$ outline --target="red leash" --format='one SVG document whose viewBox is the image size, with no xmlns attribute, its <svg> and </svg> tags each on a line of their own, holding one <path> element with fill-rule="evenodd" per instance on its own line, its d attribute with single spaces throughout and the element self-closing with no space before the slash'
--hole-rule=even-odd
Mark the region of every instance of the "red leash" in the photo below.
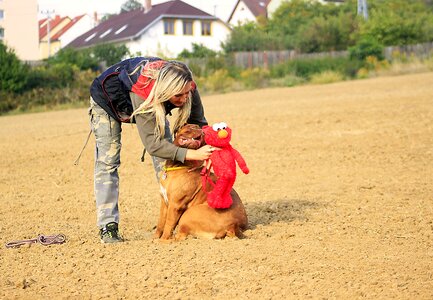
<svg viewBox="0 0 433 300">
<path fill-rule="evenodd" d="M 210 160 L 206 160 L 205 165 L 202 169 L 200 173 L 200 174 L 202 178 L 202 186 L 203 190 L 207 193 L 206 187 L 206 183 L 208 182 L 213 186 L 215 186 L 215 183 L 211 180 L 210 176 L 211 164 Z"/>
<path fill-rule="evenodd" d="M 45 246 L 53 244 L 61 244 L 65 242 L 66 240 L 66 236 L 62 234 L 57 234 L 59 235 L 54 235 L 48 236 L 40 235 L 39 234 L 37 238 L 24 240 L 13 241 L 6 244 L 5 243 L 6 248 L 17 248 L 23 245 L 35 243 L 39 243 Z"/>
</svg>

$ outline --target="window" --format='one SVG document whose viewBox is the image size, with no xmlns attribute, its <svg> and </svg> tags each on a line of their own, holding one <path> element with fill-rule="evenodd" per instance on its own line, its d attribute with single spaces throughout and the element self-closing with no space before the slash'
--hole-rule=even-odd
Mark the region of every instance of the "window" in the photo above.
<svg viewBox="0 0 433 300">
<path fill-rule="evenodd" d="M 202 29 L 201 32 L 203 36 L 210 36 L 211 34 L 211 23 L 208 21 L 202 21 L 201 24 Z"/>
<path fill-rule="evenodd" d="M 184 20 L 183 23 L 183 34 L 186 35 L 193 35 L 193 21 L 188 20 Z"/>
<path fill-rule="evenodd" d="M 0 10 L 0 20 L 3 20 L 4 18 L 4 10 Z"/>
<path fill-rule="evenodd" d="M 167 19 L 165 20 L 164 21 L 164 34 L 169 35 L 173 35 L 175 34 L 174 25 L 174 20 L 172 19 Z"/>
<path fill-rule="evenodd" d="M 116 35 L 120 33 L 127 28 L 128 25 L 125 25 L 123 26 L 115 32 Z"/>
<path fill-rule="evenodd" d="M 95 37 L 97 33 L 93 33 L 93 34 L 86 38 L 85 41 L 86 42 L 90 41 L 91 39 Z"/>
<path fill-rule="evenodd" d="M 3 40 L 4 38 L 4 28 L 1 28 L 0 26 L 0 40 Z"/>
<path fill-rule="evenodd" d="M 99 36 L 99 38 L 103 38 L 107 35 L 113 30 L 111 28 L 109 29 Z"/>
</svg>

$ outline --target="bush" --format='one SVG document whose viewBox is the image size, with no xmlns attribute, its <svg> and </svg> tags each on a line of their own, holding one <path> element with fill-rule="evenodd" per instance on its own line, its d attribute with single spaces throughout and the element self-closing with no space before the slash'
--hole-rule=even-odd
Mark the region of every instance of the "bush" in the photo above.
<svg viewBox="0 0 433 300">
<path fill-rule="evenodd" d="M 271 78 L 269 82 L 271 86 L 278 87 L 290 87 L 302 84 L 306 81 L 302 78 L 295 75 L 294 75 L 289 74 L 281 78 Z"/>
<path fill-rule="evenodd" d="M 100 44 L 92 48 L 91 51 L 94 56 L 97 60 L 98 63 L 104 62 L 109 66 L 113 65 L 119 62 L 125 58 L 126 57 L 130 55 L 129 49 L 124 44 L 117 46 L 116 46 L 112 44 Z"/>
<path fill-rule="evenodd" d="M 48 58 L 48 65 L 60 64 L 64 64 L 73 65 L 77 66 L 80 70 L 89 70 L 87 69 L 97 70 L 99 67 L 99 61 L 89 49 L 82 50 L 78 50 L 71 48 L 64 48 L 57 52 L 55 56 Z"/>
<path fill-rule="evenodd" d="M 0 41 L 0 90 L 5 92 L 18 93 L 23 91 L 27 83 L 29 70 L 29 67 L 21 62 L 15 54 L 13 50 L 10 49 Z"/>
<path fill-rule="evenodd" d="M 180 60 L 188 58 L 206 58 L 213 57 L 217 56 L 217 52 L 208 48 L 201 44 L 193 43 L 192 46 L 192 50 L 190 51 L 186 49 L 185 49 L 178 55 L 177 59 L 181 59 Z"/>
<path fill-rule="evenodd" d="M 359 60 L 364 61 L 368 57 L 374 56 L 380 60 L 384 60 L 384 53 L 383 55 L 384 46 L 381 44 L 374 38 L 370 36 L 365 36 L 358 41 L 355 46 L 349 48 L 350 59 L 355 60 Z"/>
<path fill-rule="evenodd" d="M 245 87 L 250 89 L 255 88 L 259 88 L 267 86 L 268 80 L 270 76 L 269 71 L 265 69 L 258 68 L 255 68 L 251 69 L 247 69 L 243 71 L 240 73 L 240 77 L 242 82 Z"/>
<path fill-rule="evenodd" d="M 361 35 L 372 36 L 385 46 L 402 45 L 430 42 L 433 38 L 433 22 L 431 6 L 428 5 L 425 0 L 413 0 L 409 1 L 403 0 L 392 0 L 382 1 L 376 0 L 370 2 L 370 17 L 368 21 L 362 24 L 360 31 Z"/>
<path fill-rule="evenodd" d="M 75 74 L 79 72 L 78 68 L 74 65 L 63 63 L 60 63 L 52 65 L 45 65 L 37 67 L 31 70 L 27 87 L 27 89 L 37 88 L 62 88 L 70 85 L 74 83 L 75 78 Z"/>
<path fill-rule="evenodd" d="M 344 75 L 339 72 L 333 71 L 328 71 L 330 70 L 315 74 L 314 73 L 311 77 L 311 83 L 318 84 L 324 84 L 337 82 L 345 80 L 344 79 Z"/>
<path fill-rule="evenodd" d="M 197 79 L 198 83 L 198 86 L 200 90 L 204 90 L 206 92 L 214 92 L 223 93 L 231 90 L 233 85 L 234 85 L 234 79 L 230 77 L 227 70 L 222 69 L 216 71 L 211 75 L 206 78 L 199 78 Z M 202 88 L 199 87 L 201 86 Z"/>
<path fill-rule="evenodd" d="M 310 58 L 296 59 L 289 61 L 285 63 L 274 66 L 270 69 L 270 74 L 272 78 L 277 78 L 286 76 L 288 74 L 292 74 L 299 77 L 309 80 L 311 75 L 319 73 L 330 70 L 333 71 L 337 71 L 345 75 L 350 76 L 354 76 L 351 74 L 352 62 L 348 58 L 344 57 L 326 57 L 324 58 Z"/>
<path fill-rule="evenodd" d="M 357 19 L 352 14 L 346 13 L 347 14 L 340 13 L 339 15 L 326 17 L 322 16 L 314 18 L 307 24 L 301 26 L 296 36 L 296 45 L 299 50 L 304 53 L 346 50 L 350 46 L 354 44 L 351 35 L 357 26 Z"/>
<path fill-rule="evenodd" d="M 216 71 L 220 69 L 226 69 L 225 57 L 220 56 L 216 56 L 214 57 L 200 58 L 182 59 L 188 66 L 192 72 L 195 77 L 204 77 L 208 76 Z"/>
</svg>

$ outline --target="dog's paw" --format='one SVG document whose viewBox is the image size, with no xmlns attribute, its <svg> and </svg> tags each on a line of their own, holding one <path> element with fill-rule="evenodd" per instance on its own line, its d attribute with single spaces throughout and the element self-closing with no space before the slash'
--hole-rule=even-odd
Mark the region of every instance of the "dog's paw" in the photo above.
<svg viewBox="0 0 433 300">
<path fill-rule="evenodd" d="M 161 237 L 162 233 L 163 232 L 158 232 L 158 231 L 154 233 L 152 237 L 154 239 L 159 239 Z"/>
<path fill-rule="evenodd" d="M 172 238 L 164 239 L 166 238 L 163 238 L 159 239 L 159 242 L 163 244 L 169 244 L 174 242 L 175 240 Z"/>
</svg>

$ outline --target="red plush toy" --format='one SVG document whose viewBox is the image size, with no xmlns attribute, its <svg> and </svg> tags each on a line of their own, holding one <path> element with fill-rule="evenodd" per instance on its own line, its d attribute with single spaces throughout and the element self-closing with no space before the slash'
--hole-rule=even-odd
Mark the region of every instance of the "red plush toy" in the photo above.
<svg viewBox="0 0 433 300">
<path fill-rule="evenodd" d="M 214 188 L 208 195 L 207 200 L 209 206 L 215 208 L 226 208 L 230 207 L 232 203 L 232 199 L 230 195 L 231 190 L 236 178 L 236 161 L 244 173 L 248 175 L 249 171 L 245 161 L 238 151 L 233 148 L 230 144 L 232 130 L 224 123 L 217 123 L 212 126 L 203 126 L 204 137 L 206 144 L 220 148 L 220 150 L 213 151 L 210 157 L 211 165 L 206 167 L 208 170 L 212 167 L 217 178 Z"/>
</svg>

